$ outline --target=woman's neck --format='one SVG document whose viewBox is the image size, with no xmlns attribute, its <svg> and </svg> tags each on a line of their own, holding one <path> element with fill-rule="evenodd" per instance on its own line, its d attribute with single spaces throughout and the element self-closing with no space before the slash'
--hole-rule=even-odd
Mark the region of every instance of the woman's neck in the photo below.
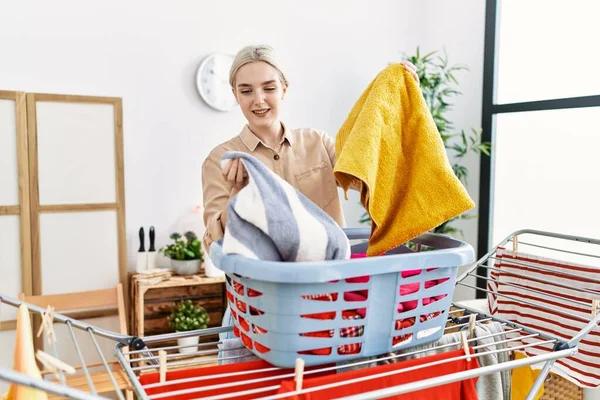
<svg viewBox="0 0 600 400">
<path fill-rule="evenodd" d="M 283 126 L 280 121 L 275 121 L 272 125 L 265 127 L 256 127 L 249 124 L 249 127 L 253 134 L 258 137 L 261 141 L 272 149 L 276 149 L 280 142 L 283 135 L 284 130 Z"/>
</svg>

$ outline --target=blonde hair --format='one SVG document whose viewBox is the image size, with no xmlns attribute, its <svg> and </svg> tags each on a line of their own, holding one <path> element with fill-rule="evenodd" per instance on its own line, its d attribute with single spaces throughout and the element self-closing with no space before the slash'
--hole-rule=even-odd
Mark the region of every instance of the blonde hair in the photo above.
<svg viewBox="0 0 600 400">
<path fill-rule="evenodd" d="M 287 79 L 282 71 L 282 66 L 273 48 L 267 45 L 251 45 L 245 47 L 238 52 L 233 62 L 230 72 L 229 81 L 233 89 L 235 86 L 235 77 L 239 69 L 245 65 L 254 62 L 262 61 L 272 66 L 277 72 L 282 85 L 287 87 L 288 83 Z"/>
</svg>

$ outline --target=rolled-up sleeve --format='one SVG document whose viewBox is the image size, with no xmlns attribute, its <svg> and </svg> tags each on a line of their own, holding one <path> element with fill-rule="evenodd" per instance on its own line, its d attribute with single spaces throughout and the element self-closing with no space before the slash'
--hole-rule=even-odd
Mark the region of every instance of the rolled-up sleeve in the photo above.
<svg viewBox="0 0 600 400">
<path fill-rule="evenodd" d="M 225 228 L 221 218 L 229 199 L 231 190 L 230 186 L 222 176 L 219 158 L 213 151 L 208 157 L 203 164 L 202 171 L 203 199 L 203 206 L 204 210 L 203 217 L 206 229 L 203 237 L 203 241 L 206 249 L 209 250 L 212 242 L 223 238 Z"/>
<path fill-rule="evenodd" d="M 335 167 L 336 160 L 335 143 L 335 139 L 330 136 L 325 132 L 320 130 L 320 134 L 322 142 L 329 156 L 332 167 Z"/>
</svg>

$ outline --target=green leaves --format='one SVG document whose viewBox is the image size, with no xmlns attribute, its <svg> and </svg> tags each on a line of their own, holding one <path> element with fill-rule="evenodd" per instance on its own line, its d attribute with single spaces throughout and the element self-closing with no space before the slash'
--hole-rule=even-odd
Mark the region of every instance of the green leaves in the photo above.
<svg viewBox="0 0 600 400">
<path fill-rule="evenodd" d="M 208 314 L 204 308 L 196 305 L 190 300 L 184 300 L 175 306 L 168 318 L 169 326 L 177 331 L 186 331 L 207 328 L 210 319 Z"/>
<path fill-rule="evenodd" d="M 179 260 L 198 260 L 203 261 L 204 257 L 201 243 L 196 234 L 192 231 L 188 231 L 183 236 L 178 233 L 173 233 L 169 236 L 174 242 L 159 249 L 159 252 L 172 259 Z"/>
</svg>

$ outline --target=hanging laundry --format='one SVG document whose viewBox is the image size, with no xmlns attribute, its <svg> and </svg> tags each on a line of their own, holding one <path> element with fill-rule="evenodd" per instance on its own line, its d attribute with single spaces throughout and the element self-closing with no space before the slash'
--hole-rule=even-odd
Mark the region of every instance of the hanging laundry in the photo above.
<svg viewBox="0 0 600 400">
<path fill-rule="evenodd" d="M 24 304 L 21 304 L 18 309 L 17 317 L 16 338 L 14 353 L 14 365 L 13 369 L 34 379 L 42 379 L 41 374 L 36 363 L 33 344 L 33 336 L 31 328 L 31 324 L 28 307 Z M 1 398 L 4 400 L 19 400 L 23 399 L 32 400 L 47 400 L 47 394 L 43 391 L 27 386 L 12 384 L 7 393 Z"/>
<path fill-rule="evenodd" d="M 200 378 L 199 380 L 188 382 L 169 384 L 153 388 L 145 388 L 146 394 L 150 396 L 169 393 L 168 400 L 184 400 L 200 398 L 211 398 L 215 396 L 253 389 L 264 388 L 271 386 L 276 387 L 258 395 L 244 394 L 235 396 L 236 400 L 242 400 L 274 395 L 277 390 L 276 386 L 281 383 L 281 379 L 277 379 L 260 382 L 243 383 L 247 381 L 261 378 L 276 377 L 287 374 L 293 374 L 294 369 L 274 369 L 273 366 L 263 361 L 256 361 L 217 366 L 194 368 L 166 372 L 166 383 L 191 378 Z M 140 375 L 140 382 L 143 386 L 160 382 L 160 373 L 152 373 Z M 193 389 L 232 383 L 236 383 L 240 385 L 216 388 L 178 395 L 173 392 L 189 389 Z M 334 373 L 333 371 L 315 373 L 314 376 L 323 376 Z M 311 371 L 318 367 L 307 367 L 305 371 Z M 326 365 L 319 368 L 324 368 L 332 365 Z"/>
<path fill-rule="evenodd" d="M 380 255 L 474 207 L 473 203 L 463 186 L 454 174 L 446 155 L 445 149 L 431 114 L 415 81 L 401 64 L 392 64 L 379 73 L 363 93 L 349 114 L 336 136 L 336 161 L 334 173 L 338 182 L 344 190 L 355 187 L 361 194 L 361 201 L 372 219 L 372 230 L 367 253 L 371 255 Z"/>
<path fill-rule="evenodd" d="M 226 152 L 222 160 L 240 159 L 248 172 L 249 178 L 248 184 L 228 202 L 226 230 L 223 240 L 223 254 L 240 254 L 249 258 L 270 261 L 316 261 L 350 259 L 350 243 L 345 233 L 328 214 L 285 181 L 267 168 L 253 156 L 240 152 Z"/>
<path fill-rule="evenodd" d="M 511 400 L 511 371 L 503 371 L 497 373 L 481 376 L 478 381 L 476 387 L 478 394 L 480 400 Z M 386 364 L 421 358 L 454 350 L 456 346 L 447 346 L 450 344 L 461 342 L 460 332 L 445 334 L 437 341 L 405 349 L 394 354 L 400 355 L 406 352 L 405 356 L 390 359 L 385 361 Z M 492 322 L 485 324 L 477 324 L 474 332 L 477 342 L 471 342 L 471 346 L 485 346 L 478 349 L 477 353 L 499 350 L 506 350 L 508 347 L 506 343 L 501 343 L 507 338 L 504 334 L 504 327 L 499 322 Z M 505 351 L 478 357 L 479 364 L 483 367 L 506 362 L 510 360 L 510 355 L 509 351 Z"/>
<path fill-rule="evenodd" d="M 341 383 L 339 386 L 299 395 L 290 396 L 289 399 L 300 400 L 326 400 L 350 396 L 399 385 L 477 368 L 480 366 L 475 357 L 468 361 L 464 359 L 456 361 L 450 361 L 437 365 L 398 373 L 384 377 L 379 377 L 355 383 L 344 383 L 352 379 L 367 377 L 394 371 L 398 371 L 407 368 L 447 359 L 464 356 L 463 349 L 418 359 L 347 372 L 316 378 L 304 377 L 302 387 L 304 389 L 315 388 L 326 385 Z M 419 400 L 441 399 L 450 400 L 474 400 L 478 399 L 475 387 L 477 377 L 453 383 L 396 396 L 387 397 L 386 399 Z M 277 393 L 287 393 L 295 391 L 295 380 L 285 380 Z M 439 394 L 444 393 L 442 398 Z M 473 350 L 469 349 L 472 355 Z"/>
<path fill-rule="evenodd" d="M 511 381 L 512 393 L 510 400 L 526 400 L 529 393 L 535 381 L 539 374 L 539 370 L 535 371 L 528 365 L 516 368 L 512 372 L 512 377 Z M 534 400 L 539 400 L 544 393 L 544 388 L 543 385 L 533 399 Z M 527 356 L 519 352 L 515 352 L 515 360 L 526 358 Z"/>
<path fill-rule="evenodd" d="M 500 350 L 508 350 L 492 354 L 484 355 L 479 357 L 480 366 L 496 365 L 510 361 L 510 354 L 507 343 L 503 342 L 506 338 L 503 325 L 497 322 L 491 322 L 484 324 L 476 324 L 474 331 L 474 335 L 477 339 L 476 346 L 486 346 L 478 348 L 477 353 L 481 353 Z M 481 377 L 477 383 L 476 387 L 480 400 L 511 400 L 511 371 L 508 370 L 500 372 L 486 375 Z"/>
<path fill-rule="evenodd" d="M 592 300 L 600 298 L 600 271 L 597 267 L 587 266 L 499 248 L 496 254 L 495 270 L 491 271 L 488 287 L 488 306 L 492 315 L 527 326 L 535 330 L 568 340 L 585 326 L 590 318 Z M 595 327 L 578 345 L 578 352 L 573 356 L 556 360 L 552 371 L 582 387 L 594 388 L 600 385 L 600 327 Z M 525 352 L 529 356 L 547 354 L 552 348 L 552 344 L 528 347 Z M 555 295 L 591 305 L 587 307 L 572 303 L 558 301 Z M 532 338 L 522 338 L 523 344 L 532 344 L 538 340 Z M 522 332 L 521 336 L 526 336 L 527 332 Z M 582 291 L 583 287 L 591 292 Z"/>
</svg>

